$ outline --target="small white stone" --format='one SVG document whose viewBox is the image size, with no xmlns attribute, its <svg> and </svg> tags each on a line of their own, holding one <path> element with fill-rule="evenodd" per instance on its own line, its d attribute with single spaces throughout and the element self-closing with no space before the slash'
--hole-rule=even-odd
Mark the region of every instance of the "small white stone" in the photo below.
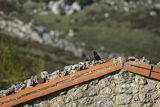
<svg viewBox="0 0 160 107">
<path fill-rule="evenodd" d="M 105 13 L 104 16 L 106 18 L 107 18 L 111 15 L 109 13 Z"/>
<path fill-rule="evenodd" d="M 154 11 L 151 11 L 149 12 L 150 16 L 156 16 L 158 14 Z"/>
</svg>

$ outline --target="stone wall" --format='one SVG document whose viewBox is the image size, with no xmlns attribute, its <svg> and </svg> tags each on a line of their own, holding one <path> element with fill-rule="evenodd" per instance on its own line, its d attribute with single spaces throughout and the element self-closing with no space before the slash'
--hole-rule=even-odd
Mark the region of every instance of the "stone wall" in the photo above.
<svg viewBox="0 0 160 107">
<path fill-rule="evenodd" d="M 131 73 L 125 71 L 121 71 L 114 74 L 106 75 L 106 76 L 87 82 L 83 84 L 66 89 L 43 97 L 31 102 L 26 102 L 28 103 L 22 106 L 29 107 L 27 106 L 42 107 L 125 107 L 160 107 L 160 82 L 156 80 L 154 80 L 144 77 Z"/>
</svg>

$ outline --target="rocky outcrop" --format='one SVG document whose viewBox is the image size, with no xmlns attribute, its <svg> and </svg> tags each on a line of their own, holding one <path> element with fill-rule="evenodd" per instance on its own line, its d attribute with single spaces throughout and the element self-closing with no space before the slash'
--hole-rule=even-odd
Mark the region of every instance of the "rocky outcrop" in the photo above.
<svg viewBox="0 0 160 107">
<path fill-rule="evenodd" d="M 105 4 L 108 10 L 112 10 L 120 12 L 129 12 L 133 10 L 139 10 L 143 5 L 143 9 L 151 10 L 149 12 L 149 13 L 151 16 L 158 15 L 160 14 L 159 10 L 160 8 L 160 2 L 157 0 L 140 0 L 100 0 L 102 1 L 96 0 L 60 0 L 56 1 L 52 0 L 49 2 L 48 2 L 45 9 L 41 9 L 39 12 L 37 8 L 36 14 L 37 13 L 44 14 L 42 15 L 48 14 L 63 15 L 72 15 L 74 13 L 81 11 L 86 5 L 90 5 L 94 3 L 100 3 Z M 107 16 L 108 18 L 108 14 L 106 14 L 105 14 L 105 18 Z"/>
<path fill-rule="evenodd" d="M 76 46 L 72 43 L 68 42 L 67 40 L 61 39 L 59 38 L 59 34 L 60 35 L 58 31 L 50 31 L 46 28 L 42 26 L 34 26 L 31 22 L 27 24 L 17 19 L 12 19 L 14 20 L 0 20 L 0 31 L 2 32 L 6 32 L 10 34 L 10 36 L 17 37 L 26 40 L 32 40 L 40 43 L 43 44 L 51 45 L 51 46 L 59 48 L 72 53 L 76 56 L 81 57 L 82 55 L 82 49 Z"/>
<path fill-rule="evenodd" d="M 73 14 L 73 13 L 81 11 L 81 6 L 76 2 L 70 3 L 66 3 L 62 0 L 60 0 L 56 2 L 53 1 L 49 2 L 48 7 L 49 11 L 52 13 L 56 14 L 56 15 L 60 14 L 64 14 L 69 15 Z"/>
<path fill-rule="evenodd" d="M 109 107 L 121 107 L 125 106 L 134 107 L 159 107 L 160 103 L 160 82 L 155 80 L 154 80 L 130 73 L 126 71 L 120 71 L 119 73 L 105 76 L 86 83 L 81 85 L 75 86 L 47 96 L 26 104 L 25 107 L 28 107 L 29 105 L 33 105 L 37 107 L 43 107 L 47 106 L 56 107 Z"/>
</svg>

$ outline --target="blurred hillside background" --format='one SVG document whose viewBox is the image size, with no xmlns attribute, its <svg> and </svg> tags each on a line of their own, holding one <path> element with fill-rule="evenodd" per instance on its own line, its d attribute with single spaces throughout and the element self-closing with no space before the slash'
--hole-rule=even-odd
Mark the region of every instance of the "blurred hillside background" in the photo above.
<svg viewBox="0 0 160 107">
<path fill-rule="evenodd" d="M 77 63 L 84 60 L 84 56 L 90 55 L 90 52 L 94 50 L 98 51 L 103 58 L 111 58 L 119 55 L 128 56 L 145 57 L 155 63 L 160 62 L 160 0 L 0 0 L 0 74 L 0 89 L 6 88 L 17 81 L 22 81 L 33 75 L 38 75 L 42 70 L 53 71 L 59 69 L 66 65 Z"/>
</svg>

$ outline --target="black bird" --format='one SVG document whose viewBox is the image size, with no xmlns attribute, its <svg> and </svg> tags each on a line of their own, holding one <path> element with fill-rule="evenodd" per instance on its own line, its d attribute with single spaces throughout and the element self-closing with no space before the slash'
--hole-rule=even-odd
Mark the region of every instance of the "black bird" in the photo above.
<svg viewBox="0 0 160 107">
<path fill-rule="evenodd" d="M 96 51 L 93 51 L 93 53 L 95 60 L 101 60 L 101 58 Z"/>
<path fill-rule="evenodd" d="M 90 59 L 88 58 L 86 58 L 85 61 L 90 61 Z"/>
</svg>

